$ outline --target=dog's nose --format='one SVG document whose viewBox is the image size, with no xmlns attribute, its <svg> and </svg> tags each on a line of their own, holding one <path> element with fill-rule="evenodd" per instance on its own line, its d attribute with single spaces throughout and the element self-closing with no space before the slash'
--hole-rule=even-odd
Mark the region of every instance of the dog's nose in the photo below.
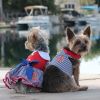
<svg viewBox="0 0 100 100">
<path fill-rule="evenodd" d="M 82 43 L 81 46 L 82 49 L 85 50 L 86 50 L 86 45 Z"/>
</svg>

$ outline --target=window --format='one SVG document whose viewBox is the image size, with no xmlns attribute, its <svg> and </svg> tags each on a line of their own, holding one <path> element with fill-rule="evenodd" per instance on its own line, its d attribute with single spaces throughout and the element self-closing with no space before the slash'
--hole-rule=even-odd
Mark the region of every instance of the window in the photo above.
<svg viewBox="0 0 100 100">
<path fill-rule="evenodd" d="M 71 8 L 71 5 L 69 3 L 68 8 Z"/>
<path fill-rule="evenodd" d="M 75 9 L 75 5 L 73 4 L 72 3 L 72 8 Z"/>
<path fill-rule="evenodd" d="M 67 8 L 68 7 L 66 3 L 65 8 Z"/>
</svg>

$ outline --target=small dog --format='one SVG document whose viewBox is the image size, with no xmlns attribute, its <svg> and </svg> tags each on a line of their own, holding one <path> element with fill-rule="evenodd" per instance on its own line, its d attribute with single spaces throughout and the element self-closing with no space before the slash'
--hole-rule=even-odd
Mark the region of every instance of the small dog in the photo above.
<svg viewBox="0 0 100 100">
<path fill-rule="evenodd" d="M 59 92 L 76 91 L 84 91 L 88 89 L 88 87 L 86 86 L 80 86 L 79 83 L 79 73 L 80 57 L 82 57 L 88 53 L 90 49 L 91 45 L 90 37 L 91 31 L 91 29 L 89 25 L 81 34 L 77 35 L 76 35 L 72 32 L 70 28 L 67 28 L 67 41 L 68 39 L 67 43 L 66 41 L 67 47 L 64 47 L 63 50 L 60 51 L 53 59 L 49 64 L 47 67 L 46 71 L 44 73 L 44 77 L 42 85 L 42 91 L 45 92 Z"/>
<path fill-rule="evenodd" d="M 25 43 L 25 48 L 31 50 L 29 51 L 37 50 L 47 52 L 49 52 L 49 46 L 48 48 L 49 40 L 49 35 L 45 30 L 41 30 L 40 27 L 33 27 L 28 34 L 27 39 Z"/>
<path fill-rule="evenodd" d="M 46 30 L 42 30 L 39 28 L 32 28 L 30 32 L 28 34 L 27 40 L 25 42 L 25 48 L 33 52 L 26 58 L 26 59 L 9 71 L 6 75 L 4 80 L 3 80 L 5 84 L 8 88 L 13 89 L 17 92 L 15 93 L 27 93 L 40 92 L 41 90 L 41 86 L 43 79 L 43 73 L 45 69 L 46 65 L 49 61 L 50 60 L 49 53 L 49 49 L 48 44 L 49 36 L 47 32 L 44 31 Z"/>
</svg>

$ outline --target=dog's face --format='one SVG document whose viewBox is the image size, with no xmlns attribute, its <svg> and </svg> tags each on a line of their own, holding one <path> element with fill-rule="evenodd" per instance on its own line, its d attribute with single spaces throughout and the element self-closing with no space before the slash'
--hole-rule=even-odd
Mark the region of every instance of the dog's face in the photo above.
<svg viewBox="0 0 100 100">
<path fill-rule="evenodd" d="M 47 33 L 43 30 L 42 30 L 39 28 L 32 28 L 30 32 L 28 34 L 27 39 L 25 43 L 25 48 L 31 50 L 31 51 L 35 49 L 40 46 L 41 42 L 43 44 L 44 42 L 47 46 L 48 44 L 48 42 L 49 38 L 48 33 Z"/>
<path fill-rule="evenodd" d="M 67 43 L 68 41 L 68 46 L 70 50 L 76 53 L 81 55 L 82 56 L 83 56 L 88 53 L 89 49 L 90 51 L 91 43 L 90 39 L 91 29 L 89 25 L 87 28 L 86 26 L 86 29 L 81 33 L 78 34 L 80 35 L 76 35 L 69 29 L 71 28 L 67 28 L 67 41 L 68 39 Z"/>
</svg>

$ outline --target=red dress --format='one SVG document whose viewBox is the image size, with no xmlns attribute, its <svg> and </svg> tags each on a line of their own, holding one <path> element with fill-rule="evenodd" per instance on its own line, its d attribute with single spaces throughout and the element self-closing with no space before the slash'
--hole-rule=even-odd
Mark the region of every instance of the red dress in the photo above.
<svg viewBox="0 0 100 100">
<path fill-rule="evenodd" d="M 48 53 L 40 51 L 36 51 L 34 52 L 26 58 L 28 59 L 26 60 L 31 61 L 35 60 L 39 61 L 39 63 L 34 65 L 34 67 L 39 69 L 43 71 L 45 70 L 45 67 L 48 61 L 50 60 L 49 55 Z"/>
<path fill-rule="evenodd" d="M 26 60 L 21 62 L 21 63 L 17 65 L 8 72 L 7 73 L 4 79 L 3 80 L 5 84 L 8 88 L 13 89 L 15 88 L 16 84 L 20 79 L 22 83 L 27 85 L 30 86 L 37 88 L 41 88 L 43 79 L 43 72 L 45 69 L 46 65 L 50 59 L 49 54 L 46 52 L 38 51 L 34 51 L 33 53 L 28 56 Z M 30 62 L 32 61 L 38 61 L 38 63 L 37 63 L 32 66 L 31 66 L 29 62 Z"/>
</svg>

